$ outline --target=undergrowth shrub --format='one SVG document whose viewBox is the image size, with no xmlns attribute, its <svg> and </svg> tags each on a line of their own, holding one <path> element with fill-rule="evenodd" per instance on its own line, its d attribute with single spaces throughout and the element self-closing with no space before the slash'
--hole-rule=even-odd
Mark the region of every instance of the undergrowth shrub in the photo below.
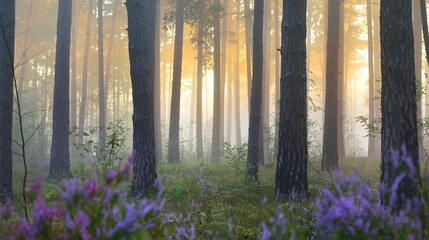
<svg viewBox="0 0 429 240">
<path fill-rule="evenodd" d="M 141 236 L 150 237 L 149 229 L 159 224 L 159 213 L 163 207 L 165 201 L 162 197 L 163 186 L 157 181 L 158 195 L 152 200 L 145 198 L 137 202 L 127 201 L 125 186 L 129 178 L 133 160 L 134 154 L 123 167 L 118 166 L 117 170 L 114 169 L 108 172 L 103 183 L 99 185 L 94 177 L 86 181 L 75 178 L 64 181 L 64 187 L 60 188 L 61 200 L 48 203 L 43 199 L 40 179 L 31 185 L 31 189 L 28 194 L 33 203 L 30 221 L 20 220 L 18 224 L 9 226 L 14 229 L 8 239 L 128 239 L 137 233 Z M 0 212 L 3 219 L 7 221 L 12 216 L 10 206 L 6 205 Z"/>
</svg>

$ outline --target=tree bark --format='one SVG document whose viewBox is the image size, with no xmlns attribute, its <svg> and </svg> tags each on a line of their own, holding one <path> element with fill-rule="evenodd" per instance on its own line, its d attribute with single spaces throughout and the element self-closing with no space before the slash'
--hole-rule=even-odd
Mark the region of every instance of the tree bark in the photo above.
<svg viewBox="0 0 429 240">
<path fill-rule="evenodd" d="M 340 2 L 337 0 L 329 0 L 328 5 L 328 18 L 327 51 L 326 82 L 325 105 L 324 127 L 322 161 L 322 170 L 331 170 L 338 167 L 338 157 L 337 134 L 338 87 L 338 59 L 339 37 L 339 24 L 340 20 L 339 15 L 340 11 Z"/>
<path fill-rule="evenodd" d="M 90 45 L 90 41 L 92 21 L 92 14 L 94 6 L 94 0 L 89 0 L 89 3 L 87 15 L 87 21 L 85 38 L 85 42 L 83 58 L 82 82 L 81 101 L 79 112 L 79 125 L 78 144 L 81 145 L 83 144 L 83 140 L 85 128 L 85 119 L 87 103 L 87 87 L 88 71 L 88 67 L 89 63 L 88 62 Z"/>
<path fill-rule="evenodd" d="M 418 175 L 419 172 L 417 121 L 416 90 L 413 39 L 412 16 L 412 11 L 411 0 L 404 1 L 396 0 L 391 1 L 381 0 L 380 13 L 381 47 L 382 94 L 382 127 L 381 131 L 382 147 L 381 178 L 381 183 L 386 190 L 391 189 L 393 182 L 401 173 L 401 169 L 395 169 L 393 163 L 391 153 L 392 149 L 399 150 L 404 146 L 411 158 Z M 418 195 L 418 184 L 406 175 L 399 185 L 396 194 L 400 196 L 394 207 L 401 208 L 405 202 L 406 199 L 410 199 Z M 381 204 L 388 204 L 387 200 L 383 196 Z"/>
<path fill-rule="evenodd" d="M 197 159 L 203 159 L 203 145 L 202 122 L 202 95 L 203 61 L 204 36 L 204 14 L 201 15 L 198 24 L 198 31 L 197 35 L 198 43 L 197 41 L 198 47 L 197 45 L 198 50 L 197 57 L 197 99 L 196 122 L 196 141 L 197 155 Z M 201 9 L 204 9 L 205 4 L 205 0 L 200 0 Z"/>
<path fill-rule="evenodd" d="M 0 104 L 0 158 L 0 203 L 4 202 L 8 199 L 12 199 L 13 195 L 12 184 L 12 133 L 13 101 L 13 88 L 15 79 L 14 64 L 15 32 L 15 1 L 0 1 Z"/>
<path fill-rule="evenodd" d="M 413 29 L 414 43 L 415 53 L 414 57 L 416 78 L 416 87 L 417 111 L 417 116 L 418 122 L 422 122 L 422 98 L 424 89 L 422 83 L 422 25 L 421 12 L 419 0 L 413 0 L 412 6 L 413 8 Z M 418 126 L 418 132 L 419 146 L 423 146 L 423 130 Z M 419 147 L 419 156 L 423 157 L 424 155 L 423 147 Z"/>
<path fill-rule="evenodd" d="M 307 159 L 307 80 L 306 57 L 306 12 L 307 0 L 284 0 L 283 5 L 282 38 L 282 44 L 281 53 L 282 57 L 281 76 L 280 122 L 279 135 L 279 151 L 277 157 L 276 186 L 275 191 L 276 197 L 281 200 L 304 200 L 308 198 Z"/>
<path fill-rule="evenodd" d="M 156 26 L 155 45 L 155 72 L 154 95 L 154 108 L 155 114 L 154 118 L 155 124 L 155 140 L 156 154 L 157 160 L 162 159 L 162 143 L 161 122 L 162 124 L 161 115 L 161 74 L 160 70 L 161 64 L 161 45 L 160 47 L 161 39 L 160 40 L 161 23 L 162 19 L 161 14 L 161 1 L 157 1 L 156 10 L 156 23 L 155 28 Z"/>
<path fill-rule="evenodd" d="M 246 185 L 257 183 L 259 184 L 258 175 L 258 159 L 260 148 L 260 142 L 261 133 L 260 128 L 262 119 L 261 118 L 262 109 L 263 65 L 263 32 L 264 0 L 255 0 L 254 13 L 253 40 L 253 72 L 252 89 L 249 122 L 249 134 L 246 171 L 245 180 Z"/>
<path fill-rule="evenodd" d="M 60 0 L 58 8 L 57 34 L 56 49 L 55 75 L 54 84 L 53 129 L 51 152 L 50 167 L 48 179 L 55 181 L 65 178 L 70 178 L 72 175 L 70 171 L 69 138 L 69 92 L 70 70 L 70 55 L 72 6 L 71 1 L 65 0 Z"/>
<path fill-rule="evenodd" d="M 106 144 L 106 102 L 104 80 L 104 59 L 103 26 L 103 0 L 98 0 L 98 83 L 99 97 L 98 95 L 99 101 L 99 116 L 98 123 L 99 127 L 98 146 L 98 150 L 102 150 Z"/>
<path fill-rule="evenodd" d="M 219 162 L 220 140 L 220 132 L 221 110 L 221 89 L 220 56 L 220 13 L 221 5 L 219 0 L 214 0 L 214 11 L 213 15 L 214 27 L 214 82 L 213 105 L 213 120 L 212 137 L 211 160 L 213 162 Z"/>
<path fill-rule="evenodd" d="M 369 96 L 369 113 L 368 122 L 373 123 L 375 118 L 374 113 L 374 76 L 373 69 L 374 71 L 373 54 L 373 36 L 372 30 L 373 32 L 372 25 L 372 11 L 371 0 L 366 0 L 367 8 L 367 21 L 368 43 L 368 68 Z M 368 136 L 368 158 L 376 158 L 375 149 L 375 138 L 374 133 L 370 132 Z"/>
<path fill-rule="evenodd" d="M 133 146 L 135 153 L 135 157 L 133 169 L 133 175 L 130 196 L 136 198 L 142 198 L 144 194 L 154 183 L 157 177 L 156 168 L 156 160 L 154 128 L 154 94 L 155 48 L 155 30 L 154 26 L 156 21 L 156 1 L 127 0 L 126 5 L 128 16 L 129 49 L 130 67 L 134 111 L 133 116 Z"/>
<path fill-rule="evenodd" d="M 176 7 L 176 23 L 175 30 L 174 53 L 174 62 L 172 91 L 171 104 L 170 124 L 168 148 L 168 163 L 180 163 L 180 151 L 179 147 L 180 145 L 179 133 L 180 111 L 181 78 L 182 70 L 182 63 L 183 41 L 184 12 L 184 0 L 178 0 Z"/>
</svg>

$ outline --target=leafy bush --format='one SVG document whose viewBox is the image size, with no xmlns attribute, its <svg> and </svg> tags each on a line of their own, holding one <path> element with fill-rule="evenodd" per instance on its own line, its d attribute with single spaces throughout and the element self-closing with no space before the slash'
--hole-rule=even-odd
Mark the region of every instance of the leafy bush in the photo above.
<svg viewBox="0 0 429 240">
<path fill-rule="evenodd" d="M 30 197 L 33 201 L 33 208 L 31 212 L 31 223 L 23 219 L 18 223 L 9 227 L 16 229 L 12 233 L 11 239 L 127 239 L 138 233 L 144 236 L 149 236 L 149 230 L 156 225 L 159 219 L 159 213 L 163 207 L 165 201 L 162 197 L 163 189 L 162 185 L 158 183 L 158 193 L 153 201 L 145 198 L 137 202 L 127 202 L 125 185 L 130 175 L 130 171 L 134 158 L 134 154 L 123 167 L 119 166 L 117 170 L 112 170 L 108 172 L 103 183 L 99 186 L 94 178 L 87 181 L 82 181 L 77 178 L 64 181 L 64 186 L 60 190 L 62 198 L 60 201 L 54 201 L 48 204 L 43 200 L 40 179 L 31 185 Z M 0 210 L 2 217 L 6 220 L 11 216 L 9 207 Z"/>
<path fill-rule="evenodd" d="M 406 175 L 415 181 L 418 181 L 418 175 L 411 161 L 411 157 L 407 156 L 406 151 L 402 150 L 401 157 L 397 151 L 392 151 L 392 159 L 395 171 L 400 169 L 401 174 L 396 177 L 391 188 L 387 191 L 380 187 L 379 194 L 374 192 L 368 184 L 355 172 L 350 177 L 346 176 L 339 172 L 335 173 L 335 182 L 333 191 L 326 188 L 321 189 L 321 196 L 316 199 L 316 203 L 317 209 L 315 213 L 318 235 L 324 239 L 344 239 L 348 238 L 357 239 L 406 239 L 422 239 L 423 233 L 423 222 L 427 215 L 426 199 L 415 198 L 413 199 L 403 199 L 406 203 L 403 208 L 396 210 L 395 203 L 404 196 L 398 196 L 397 190 Z M 388 200 L 385 205 L 381 205 L 380 196 Z M 425 193 L 429 189 L 424 189 Z"/>
</svg>

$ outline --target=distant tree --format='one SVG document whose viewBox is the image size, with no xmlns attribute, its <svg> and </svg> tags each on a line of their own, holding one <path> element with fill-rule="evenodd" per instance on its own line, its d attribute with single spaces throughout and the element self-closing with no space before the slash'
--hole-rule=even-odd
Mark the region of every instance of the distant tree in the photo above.
<svg viewBox="0 0 429 240">
<path fill-rule="evenodd" d="M 260 129 L 261 124 L 262 102 L 263 67 L 263 24 L 264 4 L 264 0 L 255 0 L 254 13 L 253 38 L 253 73 L 252 86 L 251 101 L 249 121 L 249 133 L 247 161 L 245 180 L 245 184 L 259 183 L 258 176 L 258 159 L 260 148 L 260 137 L 262 137 Z"/>
<path fill-rule="evenodd" d="M 170 123 L 169 133 L 168 150 L 168 163 L 176 163 L 180 162 L 180 152 L 179 145 L 180 147 L 179 136 L 180 110 L 181 79 L 182 69 L 183 41 L 184 19 L 184 0 L 177 0 L 176 7 L 176 22 L 174 48 L 173 78 L 171 102 Z"/>
<path fill-rule="evenodd" d="M 424 40 L 426 54 L 426 58 L 428 65 L 429 63 L 429 35 L 427 19 L 426 0 L 420 0 L 420 4 L 422 23 L 423 36 Z M 425 94 L 428 95 L 429 95 L 429 94 Z"/>
<path fill-rule="evenodd" d="M 281 53 L 282 57 L 281 70 L 281 86 L 279 136 L 279 148 L 277 158 L 276 185 L 276 197 L 281 200 L 291 199 L 296 200 L 302 200 L 308 198 L 307 159 L 308 152 L 307 149 L 307 79 L 306 56 L 306 14 L 307 0 L 283 0 L 283 7 L 282 36 L 282 44 Z"/>
<path fill-rule="evenodd" d="M 423 65 L 422 56 L 422 22 L 420 5 L 419 0 L 412 0 L 413 31 L 414 46 L 414 50 L 415 54 L 414 55 L 416 82 L 416 89 L 417 93 L 416 97 L 417 101 L 417 118 L 420 122 L 422 118 L 422 99 L 424 86 L 422 84 L 422 69 Z M 418 128 L 418 137 L 419 141 L 423 144 L 423 129 Z M 419 156 L 424 157 L 424 149 L 419 147 Z"/>
<path fill-rule="evenodd" d="M 12 182 L 12 120 L 13 98 L 14 72 L 14 58 L 15 36 L 15 1 L 0 1 L 0 167 L 0 204 L 13 197 Z"/>
<path fill-rule="evenodd" d="M 86 28 L 84 50 L 82 67 L 83 65 L 82 76 L 82 82 L 81 99 L 79 111 L 79 125 L 78 144 L 83 144 L 83 140 L 85 128 L 85 119 L 87 103 L 87 86 L 88 72 L 90 43 L 91 35 L 92 19 L 94 4 L 94 0 L 89 0 Z"/>
<path fill-rule="evenodd" d="M 414 49 L 412 19 L 412 11 L 411 0 L 392 0 L 394 1 L 381 0 L 380 11 L 381 51 L 382 93 L 382 120 L 381 139 L 382 143 L 381 182 L 385 189 L 390 189 L 395 179 L 400 174 L 400 169 L 394 170 L 391 152 L 392 149 L 399 149 L 403 146 L 407 149 L 408 155 L 412 157 L 412 161 L 417 173 L 419 173 L 417 122 L 416 91 L 415 69 L 414 62 Z M 397 191 L 397 195 L 402 196 L 409 199 L 418 195 L 418 185 L 406 175 L 403 180 L 399 185 Z M 403 198 L 399 198 L 396 204 L 398 208 L 402 207 L 404 203 Z M 382 204 L 387 204 L 386 199 L 382 199 Z"/>
<path fill-rule="evenodd" d="M 236 118 L 235 116 L 236 123 L 235 125 L 237 146 L 241 146 L 242 145 L 241 140 L 241 124 L 240 103 L 240 17 L 241 16 L 237 15 L 236 21 L 235 32 L 236 40 L 236 44 L 235 51 L 236 49 L 235 58 L 235 79 L 234 86 L 235 106 L 235 110 Z M 240 0 L 236 0 L 236 10 L 238 14 L 240 11 L 240 5 L 241 1 Z"/>
<path fill-rule="evenodd" d="M 337 124 L 338 84 L 338 54 L 339 44 L 340 0 L 328 0 L 328 19 L 327 42 L 326 73 L 326 82 L 325 103 L 324 126 L 322 160 L 322 170 L 330 170 L 338 167 L 338 157 L 337 134 Z"/>
<path fill-rule="evenodd" d="M 251 96 L 252 82 L 252 54 L 253 56 L 252 50 L 253 46 L 252 31 L 253 26 L 252 24 L 253 16 L 249 0 L 243 0 L 244 10 L 245 29 L 246 43 L 246 59 L 247 67 L 248 95 L 248 101 L 249 110 L 250 112 L 251 99 L 250 101 Z"/>
<path fill-rule="evenodd" d="M 374 102 L 375 95 L 374 94 L 374 59 L 373 40 L 372 15 L 372 11 L 371 0 L 367 0 L 366 4 L 367 6 L 367 21 L 368 43 L 368 66 L 369 72 L 368 70 L 369 98 L 369 113 L 368 122 L 373 123 L 375 118 L 374 107 L 375 107 Z M 374 133 L 369 133 L 368 140 L 368 158 L 376 158 L 375 147 L 375 138 Z"/>
<path fill-rule="evenodd" d="M 220 134 L 221 100 L 221 91 L 220 60 L 220 51 L 221 53 L 220 44 L 220 12 L 222 7 L 219 0 L 214 0 L 213 8 L 214 8 L 213 16 L 214 26 L 213 34 L 214 36 L 214 58 L 214 82 L 213 105 L 213 116 L 212 137 L 211 160 L 213 162 L 219 162 L 220 140 Z"/>
<path fill-rule="evenodd" d="M 136 156 L 133 169 L 133 176 L 130 197 L 141 198 L 146 191 L 152 186 L 157 177 L 156 168 L 155 135 L 154 137 L 154 97 L 153 93 L 155 73 L 155 37 L 156 11 L 156 1 L 130 0 L 126 0 L 126 5 L 128 18 L 129 48 L 130 68 L 134 111 L 133 116 L 133 146 Z"/>
<path fill-rule="evenodd" d="M 155 53 L 155 72 L 154 95 L 154 113 L 155 139 L 156 157 L 158 160 L 162 159 L 162 150 L 161 117 L 161 95 L 162 97 L 161 88 L 161 37 L 160 33 L 161 29 L 161 1 L 157 1 L 156 12 L 156 18 Z M 121 2 L 118 0 L 116 0 L 117 3 Z"/>
<path fill-rule="evenodd" d="M 104 36 L 103 31 L 103 0 L 98 0 L 98 28 L 97 26 L 98 34 L 98 90 L 99 92 L 98 97 L 99 101 L 98 108 L 99 116 L 98 121 L 99 129 L 98 146 L 100 150 L 105 146 L 106 142 L 106 138 L 105 134 L 106 128 L 106 105 L 105 96 L 104 73 L 104 45 L 103 40 Z"/>
<path fill-rule="evenodd" d="M 75 146 L 77 143 L 77 139 L 76 132 L 78 128 L 77 121 L 77 62 L 77 49 L 78 37 L 80 22 L 78 17 L 80 14 L 79 1 L 75 0 L 72 4 L 72 15 L 71 50 L 71 77 L 70 106 L 71 104 L 70 111 L 70 115 L 71 137 L 71 146 Z M 72 151 L 72 159 L 73 157 L 74 150 Z"/>
<path fill-rule="evenodd" d="M 60 0 L 58 8 L 57 34 L 56 49 L 55 73 L 54 84 L 53 129 L 52 137 L 51 152 L 49 176 L 47 177 L 51 180 L 58 180 L 71 177 L 70 166 L 69 143 L 69 91 L 70 69 L 71 18 L 72 8 L 71 1 L 65 0 Z"/>
<path fill-rule="evenodd" d="M 196 109 L 197 107 L 196 114 L 196 140 L 197 158 L 202 160 L 203 156 L 203 145 L 202 122 L 202 89 L 203 81 L 202 83 L 203 77 L 203 64 L 204 42 L 205 44 L 204 37 L 204 33 L 205 15 L 203 10 L 205 5 L 205 0 L 199 0 L 199 9 L 202 11 L 198 11 L 199 15 L 197 26 L 198 30 L 197 31 L 197 73 L 197 104 Z"/>
</svg>

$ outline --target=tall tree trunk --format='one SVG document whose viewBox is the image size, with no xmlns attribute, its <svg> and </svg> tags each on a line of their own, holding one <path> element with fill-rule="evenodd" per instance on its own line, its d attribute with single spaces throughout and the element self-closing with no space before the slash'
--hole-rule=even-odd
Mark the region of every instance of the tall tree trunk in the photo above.
<svg viewBox="0 0 429 240">
<path fill-rule="evenodd" d="M 420 0 L 421 17 L 423 36 L 425 48 L 426 59 L 428 66 L 429 64 L 429 35 L 427 19 L 426 0 Z M 429 95 L 426 91 L 425 98 L 425 103 L 426 107 L 425 112 L 425 117 L 428 118 L 429 116 Z M 428 86 L 428 85 L 429 84 L 425 85 Z"/>
<path fill-rule="evenodd" d="M 88 62 L 90 45 L 90 41 L 92 21 L 92 14 L 94 6 L 94 0 L 89 0 L 89 3 L 87 17 L 87 23 L 86 27 L 85 42 L 83 58 L 83 62 L 82 81 L 81 102 L 79 110 L 79 126 L 78 143 L 79 145 L 83 144 L 83 139 L 85 128 L 85 119 L 87 103 L 87 87 L 88 71 L 88 67 L 89 63 Z"/>
<path fill-rule="evenodd" d="M 231 53 L 228 58 L 227 73 L 228 73 L 227 90 L 227 102 L 228 100 L 227 107 L 227 117 L 226 121 L 227 125 L 227 130 L 226 141 L 231 144 L 232 144 L 231 137 L 232 139 L 232 109 L 233 105 L 232 94 L 232 67 L 232 61 L 233 57 Z M 229 48 L 229 52 L 233 52 L 230 46 Z"/>
<path fill-rule="evenodd" d="M 340 20 L 339 16 L 340 10 L 340 2 L 337 0 L 329 0 L 328 5 L 328 15 L 327 54 L 326 81 L 325 104 L 324 129 L 323 140 L 322 165 L 322 170 L 330 170 L 338 167 L 338 157 L 337 134 L 337 130 L 338 86 L 338 60 L 339 38 L 339 24 Z"/>
<path fill-rule="evenodd" d="M 71 50 L 71 90 L 70 95 L 71 93 L 70 102 L 71 107 L 70 110 L 71 142 L 72 149 L 71 153 L 72 155 L 72 159 L 74 159 L 74 153 L 73 149 L 77 142 L 77 138 L 76 133 L 78 128 L 77 123 L 77 72 L 76 67 L 77 61 L 76 57 L 77 53 L 77 42 L 80 22 L 78 17 L 81 10 L 78 7 L 78 1 L 74 0 L 72 7 L 72 15 Z"/>
<path fill-rule="evenodd" d="M 291 199 L 294 200 L 306 200 L 308 196 L 307 159 L 307 97 L 306 40 L 306 10 L 307 0 L 283 0 L 282 47 L 281 51 L 282 59 L 281 85 L 279 151 L 277 158 L 276 185 L 275 192 L 277 198 L 281 200 Z"/>
<path fill-rule="evenodd" d="M 157 1 L 156 10 L 156 23 L 155 28 L 156 26 L 155 41 L 155 72 L 154 95 L 154 107 L 155 135 L 155 139 L 156 155 L 158 162 L 162 157 L 162 147 L 161 118 L 161 74 L 160 70 L 161 64 L 161 47 L 160 45 L 161 41 L 160 37 L 161 25 L 162 18 L 161 17 L 161 1 Z"/>
<path fill-rule="evenodd" d="M 392 161 L 392 149 L 398 150 L 404 147 L 412 159 L 417 174 L 419 174 L 418 141 L 417 126 L 416 87 L 413 40 L 412 11 L 411 0 L 405 1 L 396 0 L 392 1 L 381 0 L 380 11 L 381 45 L 382 99 L 382 127 L 381 131 L 382 145 L 381 183 L 386 190 L 390 190 L 395 180 L 402 172 L 401 168 L 394 168 L 394 161 Z M 413 181 L 407 174 L 400 183 L 396 192 L 399 197 L 394 207 L 400 209 L 405 204 L 405 200 L 418 196 L 419 189 L 418 182 Z M 386 205 L 388 200 L 383 196 L 381 204 Z M 399 36 L 402 41 L 397 41 Z"/>
<path fill-rule="evenodd" d="M 261 164 L 265 164 L 265 159 L 270 157 L 269 152 L 269 142 L 270 138 L 269 133 L 269 126 L 270 104 L 270 98 L 271 66 L 271 53 L 270 55 L 271 47 L 271 0 L 265 0 L 264 7 L 264 53 L 263 76 L 263 84 L 262 109 L 261 134 L 262 134 L 260 138 L 261 148 L 259 161 Z"/>
<path fill-rule="evenodd" d="M 113 46 L 115 37 L 115 33 L 117 17 L 119 8 L 121 1 L 117 0 L 113 0 L 113 8 L 112 17 L 110 25 L 108 44 L 107 49 L 106 56 L 105 77 L 104 81 L 105 85 L 105 91 L 104 89 L 105 97 L 105 103 L 106 109 L 108 104 L 110 86 L 111 72 L 111 66 L 112 58 Z"/>
<path fill-rule="evenodd" d="M 98 123 L 99 127 L 98 148 L 100 150 L 102 150 L 106 144 L 106 102 L 104 82 L 104 55 L 103 32 L 103 0 L 98 0 L 98 83 L 99 97 L 98 95 L 99 101 L 99 116 Z"/>
<path fill-rule="evenodd" d="M 253 72 L 252 89 L 249 122 L 249 134 L 246 172 L 245 179 L 245 184 L 249 185 L 250 184 L 259 183 L 258 176 L 258 158 L 260 149 L 259 148 L 261 134 L 260 133 L 262 105 L 263 71 L 263 32 L 264 0 L 255 0 L 254 13 L 253 40 Z"/>
<path fill-rule="evenodd" d="M 198 41 L 197 72 L 197 99 L 196 122 L 196 141 L 197 155 L 197 159 L 203 159 L 203 143 L 202 124 L 203 120 L 202 119 L 202 88 L 203 80 L 202 82 L 203 74 L 203 59 L 204 37 L 204 20 L 202 14 L 198 23 L 198 30 L 197 37 Z M 200 0 L 201 8 L 202 10 L 205 5 L 205 0 Z"/>
<path fill-rule="evenodd" d="M 0 73 L 0 147 L 1 145 L 0 154 L 0 203 L 4 202 L 8 199 L 12 199 L 13 195 L 12 184 L 12 138 L 13 96 L 13 86 L 16 84 L 14 68 L 15 31 L 15 1 L 0 1 Z"/>
<path fill-rule="evenodd" d="M 380 12 L 380 7 L 379 0 L 373 4 L 373 16 L 374 34 L 373 38 L 374 50 L 374 83 L 375 87 L 374 92 L 375 97 L 374 102 L 375 106 L 374 107 L 374 115 L 376 120 L 380 122 L 381 116 L 381 63 L 380 32 L 380 18 L 379 20 Z M 381 140 L 380 136 L 378 132 L 374 142 L 375 146 L 375 153 L 376 157 L 381 157 Z M 377 130 L 380 131 L 380 129 Z"/>
<path fill-rule="evenodd" d="M 419 0 L 413 0 L 412 7 L 413 5 L 413 27 L 414 45 L 415 53 L 414 57 L 416 78 L 417 102 L 417 117 L 419 123 L 422 119 L 422 98 L 423 94 L 422 77 L 422 27 L 421 12 Z M 418 131 L 418 138 L 421 146 L 423 146 L 423 130 L 419 128 Z M 421 147 L 419 147 L 419 156 L 423 157 L 424 155 L 423 147 Z"/>
<path fill-rule="evenodd" d="M 277 157 L 279 138 L 279 125 L 280 103 L 280 66 L 281 62 L 280 57 L 280 51 L 277 50 L 280 49 L 280 32 L 281 30 L 279 24 L 279 0 L 275 0 L 274 19 L 274 25 L 275 31 L 274 29 L 275 39 L 274 47 L 275 61 L 275 120 L 274 147 L 274 156 Z M 308 38 L 308 52 L 310 52 L 311 42 L 311 33 Z M 312 11 L 309 10 L 308 17 L 310 20 L 312 15 Z M 310 28 L 309 34 L 311 31 L 311 26 Z M 309 67 L 309 64 L 306 65 Z"/>
<path fill-rule="evenodd" d="M 180 108 L 180 103 L 182 64 L 183 38 L 184 14 L 184 0 L 178 0 L 176 7 L 176 26 L 175 30 L 174 53 L 174 58 L 173 81 L 172 90 L 171 105 L 170 124 L 168 150 L 168 163 L 176 163 L 180 162 L 180 152 L 179 148 L 180 144 L 179 135 Z"/>
<path fill-rule="evenodd" d="M 339 68 L 338 77 L 338 117 L 337 126 L 338 126 L 337 137 L 338 153 L 339 161 L 346 158 L 345 148 L 344 129 L 344 120 L 345 118 L 344 114 L 345 98 L 344 93 L 345 89 L 344 86 L 345 75 L 344 68 L 344 1 L 340 1 L 340 22 L 339 45 L 338 52 L 339 50 L 338 65 L 338 70 Z"/>
<path fill-rule="evenodd" d="M 371 0 L 366 0 L 367 8 L 367 21 L 368 43 L 368 65 L 369 71 L 368 70 L 369 93 L 369 116 L 368 121 L 373 124 L 374 121 L 374 76 L 373 71 L 374 67 L 373 58 L 373 36 L 372 30 L 373 32 L 372 25 L 372 11 Z M 375 149 L 375 138 L 374 133 L 369 133 L 368 140 L 368 158 L 376 158 Z"/>
<path fill-rule="evenodd" d="M 51 151 L 50 167 L 48 179 L 56 181 L 58 180 L 71 177 L 70 166 L 69 143 L 69 91 L 70 69 L 70 58 L 71 26 L 72 5 L 70 0 L 60 0 L 58 7 L 57 35 L 56 48 L 56 53 L 54 89 L 53 123 L 53 129 Z"/>
<path fill-rule="evenodd" d="M 234 86 L 235 94 L 234 92 L 235 98 L 235 118 L 236 124 L 235 122 L 236 138 L 236 143 L 237 147 L 242 145 L 241 138 L 241 129 L 240 98 L 240 19 L 239 15 L 237 15 L 235 28 L 236 38 L 235 69 L 235 81 Z M 236 0 L 236 10 L 238 14 L 240 11 L 240 0 Z"/>
<path fill-rule="evenodd" d="M 218 10 L 215 10 L 213 18 L 214 24 L 214 83 L 213 106 L 213 122 L 212 137 L 211 162 L 219 162 L 220 140 L 220 130 L 221 113 L 221 89 L 220 56 L 220 14 Z M 214 8 L 219 10 L 221 6 L 219 0 L 214 0 Z"/>
<path fill-rule="evenodd" d="M 156 161 L 154 123 L 154 98 L 155 62 L 155 30 L 154 26 L 156 21 L 156 1 L 127 0 L 126 5 L 128 16 L 129 50 L 131 79 L 134 111 L 133 116 L 133 146 L 135 153 L 132 182 L 130 196 L 137 198 L 142 198 L 144 194 L 154 183 L 157 177 L 156 168 Z"/>
<path fill-rule="evenodd" d="M 250 8 L 250 5 L 249 0 L 243 0 L 244 4 L 244 16 L 245 20 L 246 50 L 246 55 L 247 71 L 248 93 L 248 103 L 249 113 L 250 111 L 251 100 L 252 79 L 252 54 L 253 56 L 252 50 L 253 46 L 252 31 L 253 26 L 252 25 L 252 12 Z"/>
<path fill-rule="evenodd" d="M 227 55 L 227 49 L 228 27 L 228 0 L 223 0 L 222 15 L 222 31 L 221 36 L 222 34 L 221 43 L 221 58 L 220 77 L 221 81 L 220 92 L 220 129 L 219 138 L 220 151 L 223 151 L 225 135 L 225 97 L 226 75 L 227 71 L 226 67 Z"/>
</svg>

